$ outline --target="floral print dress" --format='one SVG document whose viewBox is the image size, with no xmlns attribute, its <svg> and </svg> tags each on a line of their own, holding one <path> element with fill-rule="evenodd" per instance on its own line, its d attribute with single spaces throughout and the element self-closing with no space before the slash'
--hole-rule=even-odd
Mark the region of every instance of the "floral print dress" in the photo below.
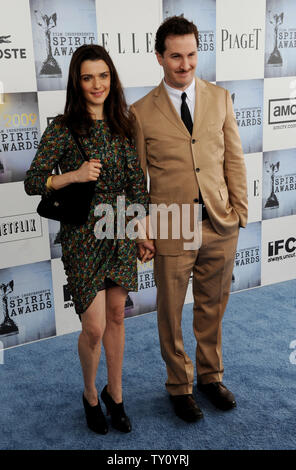
<svg viewBox="0 0 296 470">
<path fill-rule="evenodd" d="M 100 176 L 97 180 L 88 220 L 84 225 L 78 227 L 68 224 L 61 224 L 61 231 L 62 259 L 67 277 L 70 290 L 77 314 L 81 314 L 88 308 L 98 291 L 102 289 L 106 277 L 129 291 L 136 291 L 138 287 L 137 276 L 137 258 L 136 241 L 129 238 L 117 238 L 116 230 L 117 224 L 117 196 L 125 196 L 125 206 L 127 207 L 132 203 L 142 203 L 148 215 L 149 197 L 146 188 L 143 172 L 139 164 L 135 147 L 128 140 L 121 137 L 112 137 L 106 121 L 95 121 L 88 136 L 80 138 L 81 145 L 90 159 L 99 158 L 102 165 Z M 45 131 L 41 139 L 38 150 L 26 175 L 25 183 L 25 190 L 29 195 L 46 194 L 46 179 L 51 175 L 54 168 L 58 162 L 62 173 L 78 169 L 84 161 L 74 140 L 67 127 L 62 125 L 56 117 Z M 94 231 L 96 224 L 105 213 L 99 217 L 94 215 L 95 207 L 99 204 L 109 204 L 113 207 L 114 215 L 114 238 L 97 238 Z"/>
</svg>

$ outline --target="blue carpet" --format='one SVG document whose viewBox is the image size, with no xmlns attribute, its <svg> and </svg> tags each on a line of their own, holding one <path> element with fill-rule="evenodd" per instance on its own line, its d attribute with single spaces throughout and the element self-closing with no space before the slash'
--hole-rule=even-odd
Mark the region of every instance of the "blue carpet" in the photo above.
<svg viewBox="0 0 296 470">
<path fill-rule="evenodd" d="M 231 295 L 223 323 L 224 382 L 235 394 L 239 407 L 229 412 L 217 411 L 205 398 L 194 391 L 198 402 L 204 413 L 204 419 L 194 424 L 186 424 L 174 415 L 164 385 L 166 376 L 164 364 L 160 356 L 155 312 L 126 320 L 126 346 L 124 366 L 124 397 L 126 409 L 132 420 L 133 432 L 125 435 L 112 429 L 104 436 L 96 435 L 86 428 L 82 404 L 82 378 L 77 351 L 78 332 L 71 334 L 22 346 L 4 351 L 4 364 L 0 366 L 0 416 L 1 436 L 0 449 L 123 449 L 175 450 L 202 449 L 221 449 L 262 450 L 295 449 L 295 399 L 296 365 L 290 362 L 290 343 L 296 339 L 296 280 L 286 282 Z M 192 305 L 185 305 L 183 317 L 184 338 L 187 352 L 194 359 L 195 341 L 192 331 Z M 103 354 L 97 380 L 99 392 L 106 383 L 105 358 Z"/>
</svg>

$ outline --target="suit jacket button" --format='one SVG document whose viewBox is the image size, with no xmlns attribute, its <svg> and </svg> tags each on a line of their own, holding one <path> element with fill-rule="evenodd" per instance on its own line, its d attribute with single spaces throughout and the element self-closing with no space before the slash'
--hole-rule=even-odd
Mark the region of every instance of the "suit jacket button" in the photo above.
<svg viewBox="0 0 296 470">
<path fill-rule="evenodd" d="M 192 144 L 195 144 L 196 143 L 196 139 L 192 139 Z"/>
<path fill-rule="evenodd" d="M 200 168 L 196 168 L 196 170 L 195 170 L 197 173 L 200 172 Z"/>
<path fill-rule="evenodd" d="M 195 203 L 198 203 L 199 201 L 198 197 L 197 199 L 196 197 L 194 200 Z"/>
</svg>

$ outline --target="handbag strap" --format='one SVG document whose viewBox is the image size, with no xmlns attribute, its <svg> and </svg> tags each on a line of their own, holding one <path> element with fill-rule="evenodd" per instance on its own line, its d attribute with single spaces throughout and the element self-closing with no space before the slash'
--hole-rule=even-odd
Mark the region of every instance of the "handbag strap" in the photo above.
<svg viewBox="0 0 296 470">
<path fill-rule="evenodd" d="M 84 160 L 89 161 L 89 157 L 86 155 L 85 151 L 82 146 L 78 138 L 78 135 L 72 130 L 74 129 L 69 128 L 70 133 L 72 136 L 80 152 L 84 159 Z"/>
<path fill-rule="evenodd" d="M 78 148 L 81 155 L 84 159 L 85 161 L 89 161 L 89 157 L 87 156 L 85 151 L 82 146 L 78 138 L 78 136 L 68 125 L 68 127 L 70 134 L 73 138 Z M 56 175 L 61 174 L 58 163 L 56 164 L 54 168 L 55 173 Z"/>
</svg>

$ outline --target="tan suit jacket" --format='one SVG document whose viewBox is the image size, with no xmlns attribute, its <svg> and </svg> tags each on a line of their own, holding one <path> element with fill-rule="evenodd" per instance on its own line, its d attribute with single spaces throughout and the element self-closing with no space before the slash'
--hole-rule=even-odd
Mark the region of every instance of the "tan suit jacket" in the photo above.
<svg viewBox="0 0 296 470">
<path fill-rule="evenodd" d="M 213 229 L 222 236 L 228 234 L 238 226 L 245 227 L 247 222 L 247 187 L 245 163 L 240 138 L 229 91 L 196 77 L 196 97 L 193 132 L 191 136 L 175 109 L 166 91 L 163 82 L 144 97 L 130 107 L 136 116 L 137 130 L 137 146 L 140 162 L 146 176 L 149 171 L 151 203 L 180 204 L 190 204 L 192 212 L 200 188 Z M 157 253 L 161 255 L 174 255 L 181 254 L 184 248 L 184 239 L 176 240 L 171 237 L 169 240 L 156 240 Z"/>
</svg>

